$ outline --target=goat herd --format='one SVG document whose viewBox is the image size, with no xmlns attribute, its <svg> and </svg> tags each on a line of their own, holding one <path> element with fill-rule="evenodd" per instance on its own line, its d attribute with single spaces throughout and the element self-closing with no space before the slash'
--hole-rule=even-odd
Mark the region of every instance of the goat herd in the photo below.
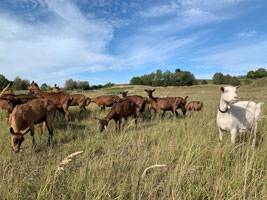
<svg viewBox="0 0 267 200">
<path fill-rule="evenodd" d="M 107 107 L 112 107 L 106 117 L 102 118 L 97 118 L 100 122 L 100 132 L 108 125 L 110 120 L 116 121 L 116 130 L 120 129 L 122 118 L 126 122 L 128 117 L 133 114 L 136 126 L 138 116 L 148 113 L 151 118 L 151 109 L 155 111 L 159 110 L 163 111 L 161 116 L 164 117 L 165 111 L 172 111 L 174 117 L 178 117 L 177 109 L 181 109 L 184 116 L 187 111 L 201 111 L 203 107 L 203 103 L 198 101 L 189 102 L 186 106 L 188 95 L 184 98 L 180 97 L 173 97 L 157 98 L 152 95 L 155 90 L 144 90 L 148 93 L 148 98 L 136 95 L 132 96 L 127 96 L 127 92 L 120 92 L 122 98 L 116 95 L 101 96 L 94 98 L 90 98 L 80 94 L 71 94 L 60 92 L 60 88 L 55 85 L 51 93 L 43 92 L 39 89 L 38 84 L 33 81 L 28 88 L 30 94 L 25 94 L 15 95 L 9 87 L 9 84 L 0 94 L 0 107 L 5 111 L 7 120 L 10 124 L 11 144 L 15 152 L 19 152 L 26 133 L 30 132 L 32 137 L 32 145 L 35 146 L 34 131 L 34 125 L 39 124 L 47 127 L 49 134 L 47 146 L 51 144 L 53 136 L 53 128 L 52 123 L 57 109 L 64 115 L 67 122 L 69 118 L 68 106 L 78 106 L 81 112 L 86 110 L 86 108 L 91 102 L 95 103 L 103 110 Z M 229 86 L 221 88 L 221 98 L 217 118 L 217 123 L 219 130 L 219 138 L 222 139 L 222 131 L 231 131 L 231 140 L 234 144 L 236 131 L 242 132 L 254 129 L 253 147 L 255 145 L 257 124 L 257 121 L 261 112 L 260 107 L 262 103 L 257 104 L 253 102 L 238 102 L 238 98 L 236 94 L 236 87 Z"/>
</svg>

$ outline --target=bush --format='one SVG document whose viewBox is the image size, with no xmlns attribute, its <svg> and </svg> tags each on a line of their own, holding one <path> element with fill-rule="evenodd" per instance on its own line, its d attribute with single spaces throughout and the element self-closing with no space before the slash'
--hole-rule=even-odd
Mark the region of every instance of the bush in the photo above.
<svg viewBox="0 0 267 200">
<path fill-rule="evenodd" d="M 205 85 L 208 84 L 207 80 L 202 80 L 201 83 L 201 85 Z"/>
</svg>

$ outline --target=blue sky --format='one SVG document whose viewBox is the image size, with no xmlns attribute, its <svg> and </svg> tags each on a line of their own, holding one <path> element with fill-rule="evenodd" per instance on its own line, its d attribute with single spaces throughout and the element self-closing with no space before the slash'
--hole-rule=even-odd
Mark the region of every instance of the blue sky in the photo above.
<svg viewBox="0 0 267 200">
<path fill-rule="evenodd" d="M 12 80 L 17 76 L 30 81 L 34 80 L 40 83 L 57 84 L 63 87 L 65 80 L 70 79 L 87 81 L 91 84 L 103 84 L 107 82 L 122 83 L 129 83 L 131 77 L 150 73 L 158 69 L 174 71 L 177 67 L 195 74 L 196 78 L 211 78 L 214 73 L 221 72 L 233 75 L 245 74 L 250 70 L 254 70 L 267 66 L 267 1 L 263 0 L 169 0 L 162 1 L 150 0 L 37 0 L 0 0 L 0 73 Z"/>
</svg>

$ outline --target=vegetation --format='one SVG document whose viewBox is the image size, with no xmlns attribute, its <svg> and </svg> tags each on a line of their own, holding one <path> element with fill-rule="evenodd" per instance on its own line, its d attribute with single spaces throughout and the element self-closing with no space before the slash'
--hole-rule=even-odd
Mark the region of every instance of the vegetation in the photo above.
<svg viewBox="0 0 267 200">
<path fill-rule="evenodd" d="M 189 86 L 197 84 L 197 82 L 193 74 L 187 71 L 181 71 L 180 69 L 176 69 L 174 73 L 172 73 L 168 70 L 166 70 L 163 74 L 161 70 L 157 70 L 156 73 L 152 73 L 147 75 L 144 75 L 140 77 L 134 77 L 130 80 L 130 84 L 133 85 L 139 85 L 158 86 Z"/>
<path fill-rule="evenodd" d="M 54 122 L 54 147 L 48 150 L 46 146 L 48 133 L 41 135 L 37 126 L 35 137 L 37 145 L 36 149 L 31 148 L 31 135 L 27 134 L 20 153 L 14 153 L 10 145 L 9 126 L 6 122 L 4 113 L 0 110 L 0 199 L 7 199 L 266 199 L 267 179 L 267 121 L 266 112 L 264 112 L 258 125 L 258 146 L 253 150 L 251 146 L 251 137 L 240 137 L 235 145 L 230 144 L 230 134 L 224 134 L 223 142 L 219 142 L 218 133 L 215 119 L 220 96 L 219 86 L 213 85 L 187 87 L 157 88 L 154 96 L 189 96 L 189 101 L 195 100 L 204 101 L 204 111 L 192 114 L 188 113 L 185 118 L 180 116 L 174 120 L 171 112 L 167 112 L 165 118 L 161 120 L 160 111 L 152 121 L 147 119 L 143 122 L 139 118 L 137 130 L 131 117 L 121 132 L 115 132 L 115 122 L 110 122 L 107 130 L 102 133 L 99 132 L 99 124 L 95 117 L 104 117 L 110 109 L 103 112 L 93 103 L 89 105 L 87 113 L 79 116 L 79 108 L 70 107 L 70 122 L 64 122 L 62 114 L 58 113 Z M 259 87 L 244 86 L 238 93 L 241 100 L 248 100 L 254 95 L 256 102 L 267 102 L 267 93 L 262 81 Z M 146 96 L 143 85 L 129 88 L 108 88 L 92 91 L 88 91 L 84 94 L 90 97 L 94 97 L 108 93 L 129 90 L 129 95 L 134 94 Z M 167 167 L 148 168 L 157 164 Z M 265 103 L 263 110 L 267 108 Z"/>
<path fill-rule="evenodd" d="M 6 87 L 9 82 L 8 78 L 7 80 L 5 76 L 0 74 L 0 88 L 2 88 Z"/>
<path fill-rule="evenodd" d="M 18 90 L 26 90 L 27 88 L 30 84 L 29 80 L 24 79 L 23 81 L 20 77 L 16 77 L 13 82 L 12 87 L 13 89 Z"/>
<path fill-rule="evenodd" d="M 237 77 L 233 76 L 233 77 L 228 74 L 227 75 L 223 75 L 223 73 L 215 73 L 213 77 L 213 83 L 218 85 L 222 84 L 226 84 L 235 86 L 240 85 L 240 81 Z"/>
<path fill-rule="evenodd" d="M 249 71 L 247 74 L 247 78 L 254 79 L 260 78 L 267 77 L 267 73 L 266 69 L 262 68 L 257 69 L 259 70 L 253 71 Z"/>
<path fill-rule="evenodd" d="M 207 80 L 202 80 L 201 83 L 201 85 L 205 85 L 208 84 Z"/>
</svg>

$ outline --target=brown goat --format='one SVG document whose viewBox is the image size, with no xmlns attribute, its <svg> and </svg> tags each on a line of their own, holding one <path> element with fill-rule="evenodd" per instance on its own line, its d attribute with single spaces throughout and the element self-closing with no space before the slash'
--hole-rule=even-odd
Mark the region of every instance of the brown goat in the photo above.
<svg viewBox="0 0 267 200">
<path fill-rule="evenodd" d="M 70 106 L 79 106 L 80 110 L 80 115 L 83 110 L 86 111 L 86 106 L 88 106 L 90 104 L 91 100 L 90 98 L 85 96 L 86 95 L 80 94 L 74 94 L 70 95 L 73 99 L 71 103 L 70 102 Z"/>
<path fill-rule="evenodd" d="M 203 106 L 203 102 L 197 101 L 193 101 L 191 102 L 186 105 L 186 109 L 190 111 L 202 111 Z"/>
<path fill-rule="evenodd" d="M 7 101 L 3 99 L 1 99 L 1 98 L 4 94 L 6 90 L 7 91 L 10 85 L 10 82 L 2 91 L 1 89 L 0 95 L 0 106 L 2 110 L 3 108 L 3 110 L 6 114 L 6 118 L 8 119 L 11 108 Z"/>
<path fill-rule="evenodd" d="M 11 112 L 11 107 L 8 102 L 7 100 L 1 99 L 0 100 L 0 108 L 4 111 L 6 115 L 6 119 L 8 120 L 9 118 L 9 116 Z"/>
<path fill-rule="evenodd" d="M 73 99 L 69 94 L 61 92 L 55 93 L 50 93 L 42 92 L 39 88 L 38 84 L 33 81 L 29 87 L 28 88 L 28 89 L 36 94 L 38 94 L 50 100 L 55 104 L 56 104 L 58 110 L 62 112 L 65 116 L 65 118 L 68 122 L 69 117 L 69 113 L 68 108 L 70 104 Z"/>
<path fill-rule="evenodd" d="M 120 97 L 116 95 L 109 95 L 105 96 L 99 96 L 95 98 L 91 98 L 91 102 L 95 103 L 102 109 L 100 110 L 105 110 L 105 107 L 110 107 L 114 105 L 116 103 L 120 101 Z"/>
<path fill-rule="evenodd" d="M 138 105 L 139 108 L 138 109 L 140 114 L 142 114 L 145 110 L 146 104 L 148 103 L 147 98 L 141 97 L 143 96 L 135 95 L 131 96 L 127 96 L 128 91 L 124 92 L 120 92 L 118 93 L 122 94 L 123 98 L 123 100 L 125 99 L 129 99 L 133 101 L 134 103 Z"/>
<path fill-rule="evenodd" d="M 49 133 L 48 141 L 47 145 L 49 146 L 52 141 L 53 133 L 52 121 L 53 121 L 56 109 L 56 105 L 51 101 L 47 99 L 43 98 L 44 99 L 35 99 L 28 102 L 24 104 L 16 106 L 9 118 L 11 126 L 10 130 L 11 138 L 11 143 L 12 147 L 15 152 L 19 152 L 20 151 L 20 147 L 22 143 L 24 140 L 24 136 L 27 132 L 31 131 L 32 141 L 32 145 L 35 146 L 34 131 L 34 124 L 45 122 Z M 24 130 L 28 128 L 30 129 L 26 130 Z"/>
<path fill-rule="evenodd" d="M 57 85 L 56 83 L 52 89 L 52 92 L 55 93 L 61 92 L 60 91 L 60 89 Z"/>
<path fill-rule="evenodd" d="M 30 100 L 38 98 L 44 98 L 42 97 L 37 95 L 31 94 L 30 95 L 24 94 L 15 95 L 13 94 L 8 94 L 4 93 L 0 98 L 0 106 L 2 109 L 6 114 L 7 121 L 8 119 L 10 114 L 13 110 L 16 105 L 18 105 L 26 103 Z"/>
<path fill-rule="evenodd" d="M 157 110 L 163 110 L 162 117 L 163 118 L 166 111 L 172 111 L 175 118 L 176 117 L 178 116 L 177 110 L 178 108 L 182 110 L 184 117 L 186 113 L 186 111 L 185 107 L 188 96 L 184 97 L 186 98 L 184 99 L 180 97 L 173 97 L 157 98 L 153 97 L 153 93 L 155 90 L 156 89 L 150 90 L 146 90 L 145 88 L 145 90 L 148 94 L 149 97 L 148 100 L 152 106 L 149 107 L 155 111 L 155 114 Z"/>
<path fill-rule="evenodd" d="M 120 100 L 122 101 L 115 103 L 111 110 L 107 115 L 107 116 L 101 119 L 97 118 L 100 122 L 100 131 L 102 132 L 104 129 L 108 124 L 110 120 L 114 120 L 116 124 L 116 130 L 120 130 L 120 126 L 123 118 L 127 121 L 127 118 L 131 115 L 135 116 L 134 117 L 136 126 L 137 126 L 137 119 L 138 113 L 139 115 L 137 108 L 139 107 L 134 102 L 128 99 Z M 118 122 L 120 123 L 117 123 Z"/>
</svg>

